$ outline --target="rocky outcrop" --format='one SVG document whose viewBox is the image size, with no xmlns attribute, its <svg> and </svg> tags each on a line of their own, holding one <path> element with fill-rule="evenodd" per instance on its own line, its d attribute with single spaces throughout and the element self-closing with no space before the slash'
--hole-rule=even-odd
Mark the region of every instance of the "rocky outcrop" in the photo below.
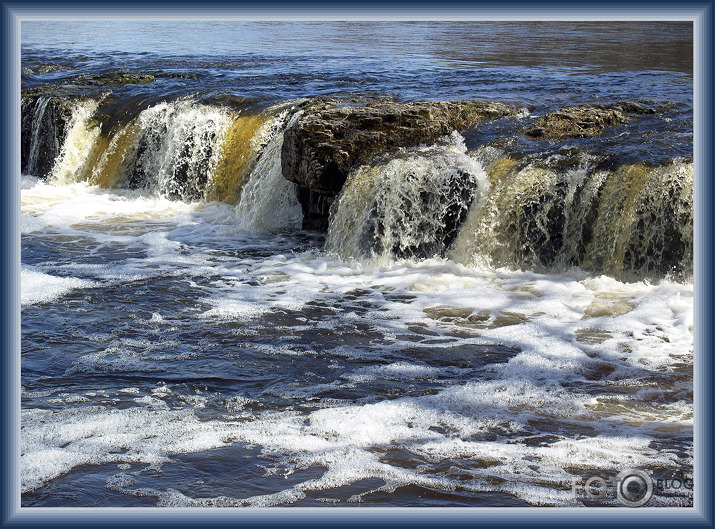
<svg viewBox="0 0 715 529">
<path fill-rule="evenodd" d="M 592 137 L 602 134 L 607 127 L 623 123 L 628 120 L 628 114 L 650 114 L 655 112 L 637 103 L 629 102 L 622 102 L 617 104 L 607 105 L 588 104 L 562 108 L 557 111 L 551 112 L 538 119 L 525 133 L 528 137 L 550 140 L 559 140 L 572 137 Z"/>
<path fill-rule="evenodd" d="M 472 127 L 478 122 L 517 113 L 521 108 L 500 103 L 463 101 L 398 103 L 378 99 L 359 106 L 342 104 L 338 101 L 314 101 L 307 105 L 299 116 L 293 120 L 285 132 L 282 154 L 282 171 L 285 178 L 298 184 L 300 200 L 304 215 L 304 228 L 326 229 L 329 209 L 346 180 L 351 169 L 375 156 L 400 147 L 408 147 L 431 143 L 445 135 Z"/>
</svg>

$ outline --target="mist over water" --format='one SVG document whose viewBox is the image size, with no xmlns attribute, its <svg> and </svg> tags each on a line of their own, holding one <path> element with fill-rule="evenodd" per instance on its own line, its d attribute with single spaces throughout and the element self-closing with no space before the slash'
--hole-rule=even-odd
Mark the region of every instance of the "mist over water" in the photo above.
<svg viewBox="0 0 715 529">
<path fill-rule="evenodd" d="M 678 23 L 453 22 L 429 23 L 147 22 L 22 22 L 23 89 L 60 84 L 61 97 L 43 94 L 23 99 L 22 252 L 22 504 L 32 506 L 575 506 L 590 504 L 572 493 L 573 478 L 614 477 L 625 468 L 643 468 L 655 477 L 693 478 L 693 301 L 692 24 Z M 332 206 L 327 234 L 300 229 L 303 215 L 296 185 L 282 177 L 281 158 L 285 129 L 300 118 L 306 98 L 317 96 L 391 96 L 401 101 L 464 99 L 517 103 L 527 111 L 419 147 L 396 149 L 355 167 Z M 568 105 L 634 100 L 658 111 L 613 128 L 597 140 L 535 141 L 517 133 L 545 112 Z M 118 70 L 155 75 L 152 83 L 76 88 L 73 78 Z M 686 490 L 657 491 L 648 506 L 692 506 Z M 618 507 L 615 498 L 591 503 Z"/>
</svg>

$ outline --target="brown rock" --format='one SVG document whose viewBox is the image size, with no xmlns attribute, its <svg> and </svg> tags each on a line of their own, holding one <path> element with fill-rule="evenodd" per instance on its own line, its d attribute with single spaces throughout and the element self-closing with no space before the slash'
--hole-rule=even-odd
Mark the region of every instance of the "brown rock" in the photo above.
<svg viewBox="0 0 715 529">
<path fill-rule="evenodd" d="M 632 113 L 639 114 L 654 113 L 654 111 L 636 103 L 630 102 L 622 102 L 617 104 L 605 105 L 587 104 L 564 108 L 547 114 L 538 119 L 535 124 L 524 133 L 533 138 L 552 140 L 559 140 L 570 137 L 593 137 L 603 133 L 607 127 L 623 123 L 628 120 L 627 114 Z"/>
<path fill-rule="evenodd" d="M 370 101 L 360 106 L 348 106 L 336 100 L 321 100 L 308 105 L 303 114 L 286 129 L 282 153 L 282 170 L 285 178 L 298 184 L 306 227 L 325 229 L 330 206 L 344 184 L 351 169 L 375 156 L 396 148 L 432 143 L 439 138 L 456 130 L 462 131 L 482 121 L 517 113 L 520 108 L 500 103 L 463 101 L 398 103 L 382 100 Z"/>
</svg>

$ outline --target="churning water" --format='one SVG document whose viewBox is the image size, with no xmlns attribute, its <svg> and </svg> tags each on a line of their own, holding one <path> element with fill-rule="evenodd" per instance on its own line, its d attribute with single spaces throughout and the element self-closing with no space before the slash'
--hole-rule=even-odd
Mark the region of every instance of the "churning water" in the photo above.
<svg viewBox="0 0 715 529">
<path fill-rule="evenodd" d="M 23 23 L 23 84 L 30 88 L 120 68 L 152 73 L 157 80 L 59 99 L 46 94 L 23 99 L 22 252 L 22 504 L 30 506 L 359 506 L 578 506 L 589 502 L 571 492 L 573 478 L 612 477 L 625 468 L 644 468 L 655 477 L 693 478 L 693 302 L 692 27 L 684 23 L 573 23 L 89 23 Z M 328 234 L 304 231 L 296 186 L 281 176 L 283 129 L 300 116 L 300 102 L 315 95 L 390 95 L 402 100 L 494 99 L 526 106 L 528 112 L 420 147 L 401 149 L 354 168 L 331 210 Z M 627 100 L 649 104 L 659 111 L 604 135 L 597 144 L 574 140 L 558 145 L 526 140 L 512 129 L 562 105 Z M 650 506 L 693 505 L 685 490 L 656 491 Z M 243 106 L 219 104 L 225 96 L 247 98 Z M 109 98 L 115 117 L 98 115 Z M 591 503 L 619 505 L 609 498 Z"/>
</svg>

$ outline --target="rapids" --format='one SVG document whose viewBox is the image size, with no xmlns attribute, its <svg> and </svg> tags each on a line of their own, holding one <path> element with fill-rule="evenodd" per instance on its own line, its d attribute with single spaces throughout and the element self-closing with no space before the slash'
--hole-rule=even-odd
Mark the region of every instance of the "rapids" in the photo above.
<svg viewBox="0 0 715 529">
<path fill-rule="evenodd" d="M 572 484 L 595 476 L 614 477 L 625 468 L 645 469 L 655 478 L 693 479 L 694 237 L 692 131 L 692 28 L 685 24 L 574 25 L 488 24 L 275 24 L 273 40 L 248 47 L 268 27 L 260 23 L 147 26 L 140 22 L 117 23 L 114 44 L 91 37 L 92 23 L 23 25 L 23 90 L 21 130 L 22 339 L 21 482 L 24 506 L 548 506 L 621 505 L 615 498 L 591 499 L 573 493 Z M 353 167 L 330 208 L 327 232 L 303 229 L 304 200 L 297 185 L 286 179 L 281 157 L 288 128 L 327 101 L 327 95 L 344 105 L 366 105 L 370 99 L 503 101 L 529 109 L 413 146 L 387 149 Z M 635 100 L 655 111 L 609 129 L 600 137 L 546 141 L 526 138 L 522 132 L 540 116 L 570 104 Z M 109 68 L 151 73 L 154 82 L 100 86 L 90 83 Z M 648 506 L 692 506 L 692 490 L 656 490 Z M 650 53 L 623 63 L 620 50 L 642 49 L 644 41 L 654 43 Z M 562 56 L 564 43 L 580 43 L 588 60 Z M 200 25 L 212 46 L 182 44 Z M 150 53 L 128 36 L 160 42 Z"/>
</svg>

